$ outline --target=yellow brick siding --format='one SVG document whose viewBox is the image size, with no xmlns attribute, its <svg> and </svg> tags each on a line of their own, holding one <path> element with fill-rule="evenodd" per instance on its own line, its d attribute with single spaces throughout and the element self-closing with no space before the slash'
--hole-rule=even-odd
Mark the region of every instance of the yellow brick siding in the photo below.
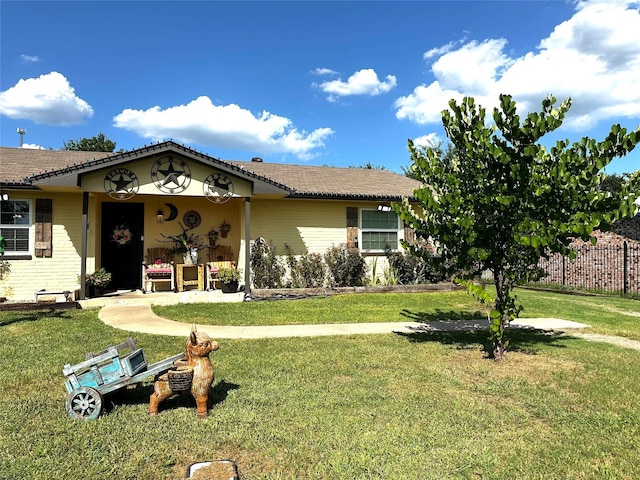
<svg viewBox="0 0 640 480">
<path fill-rule="evenodd" d="M 251 204 L 251 234 L 252 240 L 261 237 L 273 242 L 279 253 L 283 255 L 285 243 L 291 246 L 295 254 L 316 253 L 324 254 L 332 245 L 346 244 L 347 238 L 346 211 L 348 207 L 356 207 L 360 209 L 377 209 L 378 202 L 368 202 L 301 200 L 285 199 L 283 200 L 254 200 Z"/>
<path fill-rule="evenodd" d="M 285 200 L 252 200 L 251 205 L 251 240 L 261 237 L 273 242 L 279 256 L 285 257 L 285 243 L 292 247 L 293 253 L 297 256 L 308 253 L 316 253 L 323 254 L 334 245 L 347 244 L 347 207 L 356 207 L 360 209 L 376 209 L 379 202 L 328 201 L 283 199 Z M 376 282 L 373 278 L 375 264 L 375 279 L 384 284 L 389 268 L 388 262 L 383 252 L 370 253 L 363 252 L 368 268 L 368 282 Z M 404 233 L 400 230 L 400 237 Z"/>
<path fill-rule="evenodd" d="M 287 200 L 254 200 L 251 204 L 251 232 L 252 240 L 261 237 L 273 242 L 278 252 L 284 255 L 284 245 L 288 244 L 295 254 L 316 253 L 323 253 L 332 245 L 337 245 L 346 242 L 346 209 L 347 203 L 341 202 L 285 199 Z"/>
<path fill-rule="evenodd" d="M 24 199 L 32 201 L 32 212 L 35 216 L 35 198 L 51 198 L 53 202 L 53 247 L 52 256 L 48 258 L 36 258 L 32 249 L 32 260 L 9 260 L 11 271 L 6 278 L 0 281 L 0 294 L 8 297 L 12 300 L 34 300 L 36 291 L 44 289 L 52 291 L 80 289 L 77 280 L 80 270 L 82 198 L 79 194 L 49 194 L 42 192 L 25 194 L 19 193 L 11 195 L 14 200 Z M 30 230 L 30 244 L 33 249 L 34 233 L 34 228 Z M 93 264 L 93 257 L 88 263 Z"/>
<path fill-rule="evenodd" d="M 333 245 L 345 244 L 347 240 L 346 207 L 377 208 L 377 202 L 364 202 L 293 199 L 268 200 L 253 198 L 250 204 L 251 240 L 261 237 L 274 242 L 280 256 L 285 254 L 284 245 L 289 244 L 296 255 L 311 253 L 323 254 Z M 10 260 L 11 272 L 0 284 L 0 296 L 6 296 L 13 300 L 33 300 L 36 290 L 80 289 L 77 280 L 81 266 L 82 230 L 82 193 L 68 193 L 28 192 L 11 196 L 16 199 L 27 199 L 32 201 L 35 209 L 35 198 L 51 198 L 53 202 L 53 252 L 51 258 L 38 258 L 33 256 L 31 260 Z M 145 235 L 143 253 L 150 247 L 162 246 L 160 233 L 178 234 L 184 213 L 189 210 L 196 210 L 202 215 L 202 223 L 194 233 L 206 233 L 212 228 L 218 229 L 221 222 L 225 220 L 232 225 L 227 239 L 219 238 L 219 243 L 233 246 L 240 267 L 245 269 L 244 260 L 244 199 L 234 199 L 224 204 L 215 205 L 203 198 L 164 197 L 140 195 L 129 201 L 145 203 Z M 100 250 L 99 238 L 101 201 L 113 201 L 105 194 L 90 195 L 88 243 L 87 274 L 99 267 Z M 165 202 L 174 203 L 179 211 L 178 217 L 172 222 L 157 223 L 155 218 L 158 208 L 169 214 Z M 378 262 L 377 275 L 381 275 L 386 263 L 383 256 Z M 202 251 L 201 260 L 206 260 L 206 251 Z M 367 256 L 367 263 L 371 264 L 372 258 Z M 33 246 L 33 228 L 31 242 Z"/>
</svg>

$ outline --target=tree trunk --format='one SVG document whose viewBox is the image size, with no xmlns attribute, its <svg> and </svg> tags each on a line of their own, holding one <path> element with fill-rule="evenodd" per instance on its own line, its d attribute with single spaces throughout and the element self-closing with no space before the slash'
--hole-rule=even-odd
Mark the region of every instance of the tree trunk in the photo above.
<svg viewBox="0 0 640 480">
<path fill-rule="evenodd" d="M 501 269 L 494 272 L 494 282 L 496 289 L 496 299 L 494 309 L 499 313 L 499 323 L 491 323 L 490 328 L 491 350 L 490 354 L 496 361 L 500 361 L 506 359 L 506 345 L 505 330 L 509 322 L 509 314 L 507 311 L 507 304 L 506 300 L 509 298 L 510 290 L 509 286 L 504 283 L 504 274 Z M 492 317 L 492 322 L 494 321 Z"/>
</svg>

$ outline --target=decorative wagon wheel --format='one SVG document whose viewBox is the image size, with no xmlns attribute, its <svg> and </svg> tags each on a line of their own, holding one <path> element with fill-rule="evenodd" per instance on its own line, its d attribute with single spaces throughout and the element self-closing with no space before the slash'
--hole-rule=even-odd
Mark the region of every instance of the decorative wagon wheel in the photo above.
<svg viewBox="0 0 640 480">
<path fill-rule="evenodd" d="M 66 402 L 66 408 L 68 413 L 72 418 L 89 420 L 97 418 L 101 412 L 102 404 L 102 397 L 100 393 L 91 387 L 81 387 L 69 393 Z"/>
</svg>

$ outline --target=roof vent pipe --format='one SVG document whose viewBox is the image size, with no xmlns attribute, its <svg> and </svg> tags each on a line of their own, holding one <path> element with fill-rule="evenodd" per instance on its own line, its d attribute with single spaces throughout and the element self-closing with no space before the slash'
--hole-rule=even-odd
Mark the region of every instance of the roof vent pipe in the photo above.
<svg viewBox="0 0 640 480">
<path fill-rule="evenodd" d="M 250 160 L 253 162 L 262 163 L 263 161 L 263 159 L 259 157 L 254 157 Z"/>
</svg>

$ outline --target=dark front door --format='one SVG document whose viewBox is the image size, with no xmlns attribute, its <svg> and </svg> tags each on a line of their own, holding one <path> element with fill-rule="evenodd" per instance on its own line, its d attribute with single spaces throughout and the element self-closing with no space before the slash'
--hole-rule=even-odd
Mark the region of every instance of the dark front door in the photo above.
<svg viewBox="0 0 640 480">
<path fill-rule="evenodd" d="M 112 281 L 108 289 L 137 289 L 141 287 L 141 267 L 143 259 L 142 244 L 144 220 L 144 205 L 140 203 L 129 203 L 107 202 L 102 204 L 102 218 L 101 266 L 112 273 Z"/>
</svg>

